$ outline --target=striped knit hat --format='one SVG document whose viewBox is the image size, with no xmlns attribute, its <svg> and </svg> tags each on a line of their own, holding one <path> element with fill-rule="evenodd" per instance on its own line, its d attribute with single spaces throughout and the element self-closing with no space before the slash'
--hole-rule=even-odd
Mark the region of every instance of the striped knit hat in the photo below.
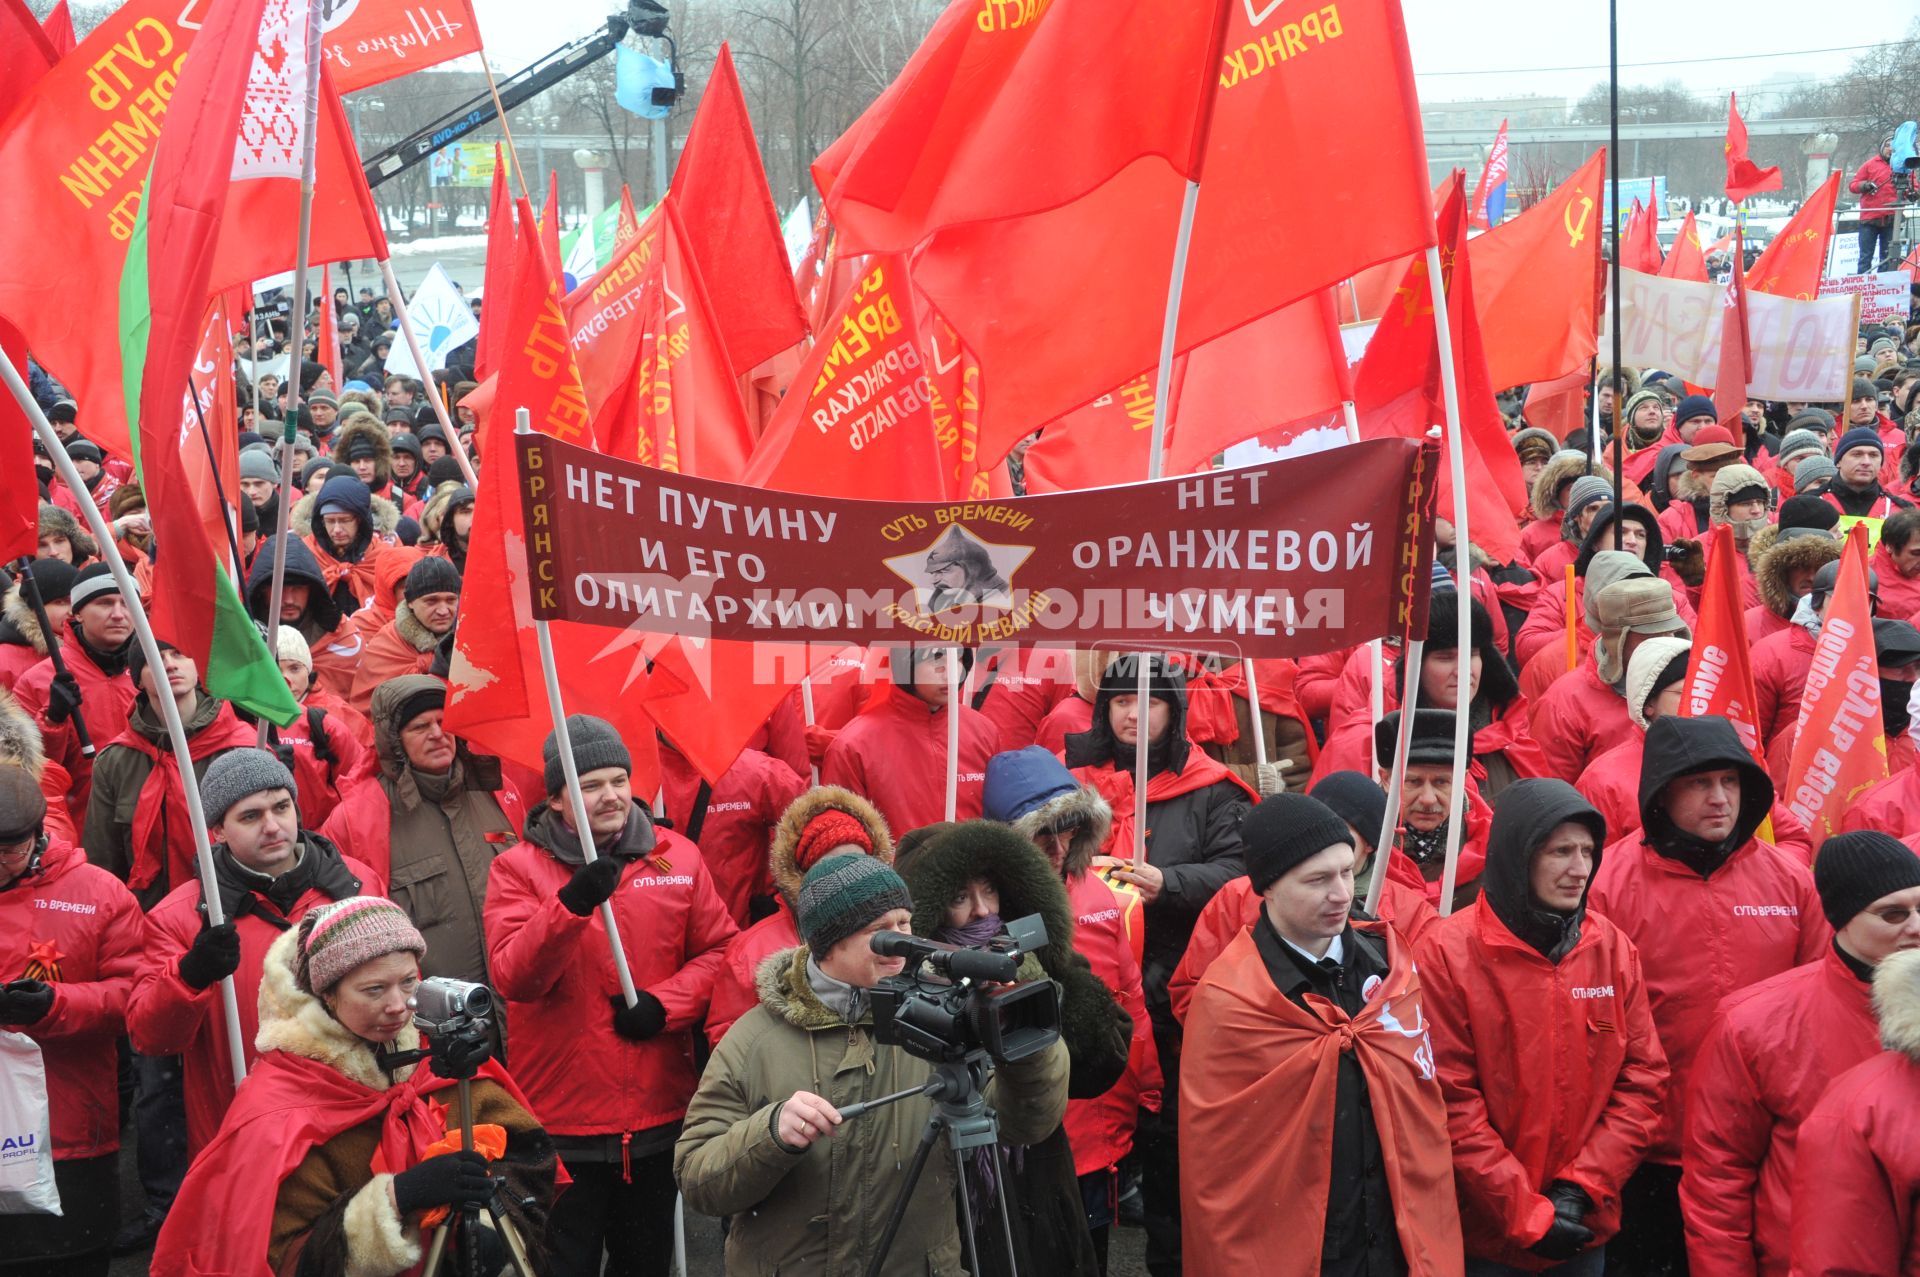
<svg viewBox="0 0 1920 1277">
<path fill-rule="evenodd" d="M 376 896 L 353 896 L 311 911 L 301 922 L 295 976 L 300 987 L 317 995 L 328 992 L 359 965 L 391 953 L 406 951 L 423 958 L 427 944 L 403 910 L 390 900 Z"/>
<path fill-rule="evenodd" d="M 841 940 L 856 933 L 892 909 L 912 910 L 912 902 L 907 886 L 892 868 L 869 855 L 842 852 L 819 861 L 804 877 L 796 904 L 798 933 L 816 960 L 822 958 Z"/>
</svg>

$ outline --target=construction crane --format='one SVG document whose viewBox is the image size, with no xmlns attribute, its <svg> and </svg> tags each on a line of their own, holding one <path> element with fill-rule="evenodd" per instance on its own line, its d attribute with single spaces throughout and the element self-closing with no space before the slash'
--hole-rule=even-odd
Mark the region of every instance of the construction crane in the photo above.
<svg viewBox="0 0 1920 1277">
<path fill-rule="evenodd" d="M 500 109 L 510 110 L 558 84 L 613 51 L 630 32 L 646 38 L 665 38 L 669 13 L 655 0 L 631 0 L 624 14 L 609 15 L 602 29 L 572 42 L 497 83 L 499 110 L 491 93 L 483 93 L 398 142 L 363 161 L 363 170 L 370 189 L 427 160 L 437 151 L 496 119 Z M 677 67 L 674 88 L 654 88 L 655 105 L 671 105 L 680 88 Z"/>
</svg>

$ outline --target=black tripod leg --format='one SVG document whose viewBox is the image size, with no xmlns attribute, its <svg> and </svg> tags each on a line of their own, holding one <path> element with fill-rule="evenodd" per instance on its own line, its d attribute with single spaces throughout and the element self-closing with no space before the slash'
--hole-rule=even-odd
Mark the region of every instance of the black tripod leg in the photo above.
<svg viewBox="0 0 1920 1277">
<path fill-rule="evenodd" d="M 965 1266 L 969 1273 L 977 1274 L 982 1271 L 978 1262 L 977 1240 L 971 1213 L 971 1198 L 966 1176 L 967 1157 L 964 1148 L 954 1147 L 956 1183 Z"/>
<path fill-rule="evenodd" d="M 887 1256 L 901 1226 L 913 1193 L 942 1129 L 942 1121 L 937 1112 L 930 1116 L 910 1164 L 906 1178 L 892 1207 L 878 1247 L 867 1269 L 867 1277 L 879 1277 Z"/>
<path fill-rule="evenodd" d="M 1001 1147 L 997 1141 L 990 1146 L 997 1188 L 996 1196 L 1002 1237 L 1007 1263 L 1006 1271 L 1014 1277 L 1018 1275 L 1018 1259 L 1011 1226 L 1007 1171 Z"/>
</svg>

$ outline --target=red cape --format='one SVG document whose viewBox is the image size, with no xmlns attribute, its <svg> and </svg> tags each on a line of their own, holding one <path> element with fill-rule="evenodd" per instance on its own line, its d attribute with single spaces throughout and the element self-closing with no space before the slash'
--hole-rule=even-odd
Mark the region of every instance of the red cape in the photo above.
<svg viewBox="0 0 1920 1277">
<path fill-rule="evenodd" d="M 1134 771 L 1098 765 L 1074 769 L 1073 775 L 1083 783 L 1093 786 L 1110 805 L 1113 815 L 1113 823 L 1102 853 L 1130 858 L 1134 841 Z M 1171 799 L 1225 781 L 1236 785 L 1257 803 L 1259 795 L 1235 773 L 1209 756 L 1197 745 L 1190 741 L 1185 766 L 1177 773 L 1164 770 L 1149 777 L 1146 797 L 1149 804 Z"/>
<path fill-rule="evenodd" d="M 422 1150 L 445 1134 L 445 1117 L 433 1111 L 426 1097 L 455 1084 L 435 1076 L 424 1060 L 407 1080 L 382 1091 L 372 1090 L 319 1061 L 277 1050 L 262 1055 L 238 1091 L 216 1137 L 195 1159 L 163 1228 L 150 1266 L 150 1277 L 272 1277 L 267 1258 L 272 1219 L 279 1187 L 312 1148 L 375 1116 L 384 1116 L 380 1153 L 387 1167 L 407 1168 L 419 1162 Z M 507 1077 L 489 1061 L 480 1074 L 502 1084 L 524 1107 L 524 1100 Z"/>
<path fill-rule="evenodd" d="M 1363 1069 L 1395 1208 L 1398 1232 L 1411 1277 L 1455 1277 L 1463 1271 L 1463 1246 L 1455 1193 L 1445 1104 L 1436 1075 L 1434 1051 L 1424 1020 L 1417 972 L 1398 936 L 1382 924 L 1354 924 L 1387 939 L 1391 969 L 1356 1018 L 1314 994 L 1300 1007 L 1277 990 L 1249 930 L 1241 931 L 1209 969 L 1193 995 L 1186 1026 L 1179 1140 L 1183 1160 L 1212 1172 L 1181 1177 L 1185 1268 L 1196 1277 L 1241 1277 L 1246 1273 L 1318 1274 L 1331 1169 L 1331 1142 L 1339 1056 L 1351 1050 Z"/>
</svg>

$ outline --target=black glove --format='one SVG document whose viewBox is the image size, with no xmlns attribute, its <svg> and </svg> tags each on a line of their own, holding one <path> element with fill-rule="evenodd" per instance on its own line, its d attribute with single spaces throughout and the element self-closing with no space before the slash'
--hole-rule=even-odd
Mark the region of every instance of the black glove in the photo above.
<svg viewBox="0 0 1920 1277">
<path fill-rule="evenodd" d="M 568 883 L 558 890 L 557 897 L 564 907 L 577 916 L 587 917 L 601 904 L 610 899 L 617 885 L 622 866 L 620 861 L 604 856 L 576 868 Z"/>
<path fill-rule="evenodd" d="M 618 1036 L 642 1042 L 657 1035 L 666 1027 L 667 1013 L 660 1001 L 645 990 L 637 990 L 636 1004 L 629 1008 L 620 994 L 612 996 L 614 1026 Z"/>
<path fill-rule="evenodd" d="M 1867 180 L 1861 182 L 1860 189 L 1861 194 L 1872 194 L 1876 192 L 1878 188 L 1878 182 Z"/>
<path fill-rule="evenodd" d="M 1565 1262 L 1592 1244 L 1595 1234 L 1581 1222 L 1592 1206 L 1592 1201 L 1585 1191 L 1567 1181 L 1555 1180 L 1547 1186 L 1546 1195 L 1555 1208 L 1555 1219 L 1543 1238 L 1528 1248 L 1531 1252 L 1554 1262 Z"/>
<path fill-rule="evenodd" d="M 83 701 L 81 690 L 75 677 L 70 671 L 63 671 L 55 675 L 49 687 L 47 704 L 43 715 L 50 726 L 64 723 L 81 708 Z"/>
<path fill-rule="evenodd" d="M 178 960 L 177 970 L 182 980 L 196 990 L 203 990 L 237 971 L 241 956 L 241 947 L 235 924 L 230 921 L 217 926 L 204 927 L 196 936 L 190 948 Z"/>
<path fill-rule="evenodd" d="M 0 1024 L 13 1026 L 34 1024 L 41 1021 L 51 1010 L 56 997 L 51 985 L 40 981 L 22 979 L 0 987 Z"/>
<path fill-rule="evenodd" d="M 393 1190 L 396 1209 L 401 1216 L 438 1206 L 461 1207 L 484 1205 L 494 1193 L 494 1184 L 489 1176 L 487 1158 L 474 1150 L 461 1150 L 432 1157 L 393 1177 Z"/>
</svg>

